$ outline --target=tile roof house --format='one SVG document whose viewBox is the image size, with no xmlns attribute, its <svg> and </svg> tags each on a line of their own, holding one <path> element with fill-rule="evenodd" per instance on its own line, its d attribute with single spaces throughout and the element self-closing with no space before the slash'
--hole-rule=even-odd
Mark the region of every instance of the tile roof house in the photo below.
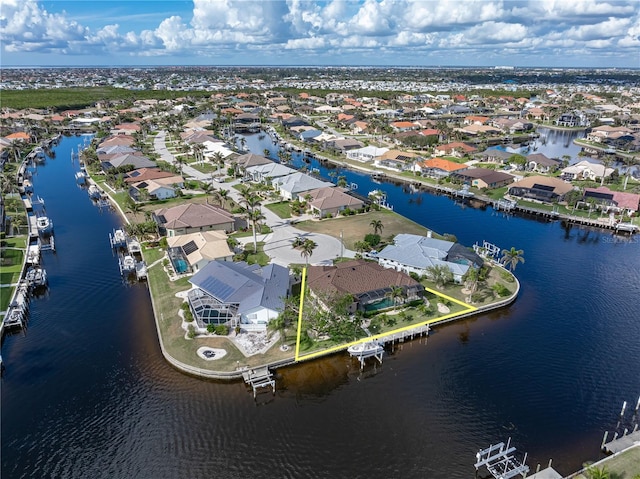
<svg viewBox="0 0 640 479">
<path fill-rule="evenodd" d="M 167 238 L 170 256 L 181 258 L 188 262 L 190 272 L 197 272 L 210 262 L 215 260 L 226 261 L 232 261 L 234 253 L 230 248 L 227 241 L 228 237 L 224 232 L 218 231 L 204 231 Z"/>
<path fill-rule="evenodd" d="M 474 147 L 461 142 L 453 142 L 444 145 L 440 145 L 435 147 L 434 152 L 434 156 L 442 156 L 447 155 L 457 157 L 461 157 L 475 153 L 478 149 Z"/>
<path fill-rule="evenodd" d="M 509 195 L 545 202 L 563 201 L 565 196 L 568 192 L 573 190 L 573 186 L 560 178 L 543 176 L 529 176 L 511 184 L 508 190 Z"/>
<path fill-rule="evenodd" d="M 553 159 L 549 158 L 545 155 L 541 153 L 534 153 L 526 156 L 526 168 L 531 171 L 536 171 L 542 173 L 547 173 L 555 171 L 560 165 L 560 161 Z"/>
<path fill-rule="evenodd" d="M 230 232 L 235 230 L 236 219 L 228 212 L 224 209 L 207 204 L 186 203 L 175 207 L 158 209 L 153 212 L 153 219 L 158 224 L 161 234 L 166 232 L 166 236 L 176 236 L 196 232 L 216 230 Z"/>
<path fill-rule="evenodd" d="M 139 201 L 141 198 L 141 191 L 145 189 L 150 198 L 156 200 L 160 200 L 172 198 L 177 196 L 176 188 L 168 184 L 162 184 L 155 180 L 146 180 L 144 181 L 139 181 L 131 184 L 129 188 L 129 194 L 134 200 Z"/>
<path fill-rule="evenodd" d="M 422 175 L 435 178 L 444 178 L 455 172 L 462 171 L 469 167 L 465 164 L 461 164 L 441 158 L 432 158 L 420 162 L 416 162 L 413 167 L 413 172 L 420 172 Z"/>
<path fill-rule="evenodd" d="M 376 263 L 361 259 L 342 262 L 332 266 L 308 266 L 307 271 L 307 284 L 312 294 L 321 298 L 325 295 L 333 296 L 352 295 L 353 301 L 349 309 L 352 313 L 358 310 L 365 311 L 379 309 L 381 304 L 388 302 L 388 295 L 393 287 L 400 287 L 404 290 L 409 301 L 423 296 L 424 288 L 420 283 L 404 273 L 383 267 Z"/>
<path fill-rule="evenodd" d="M 512 182 L 515 176 L 503 172 L 482 168 L 469 168 L 453 174 L 453 175 L 460 178 L 463 182 L 475 187 L 482 189 L 487 188 L 496 188 L 504 186 Z"/>
<path fill-rule="evenodd" d="M 638 212 L 640 209 L 640 195 L 632 193 L 613 191 L 603 185 L 597 188 L 585 188 L 584 193 L 584 198 L 586 199 L 591 198 L 609 207 L 628 214 Z"/>
<path fill-rule="evenodd" d="M 363 208 L 365 204 L 363 200 L 355 197 L 349 194 L 347 189 L 338 187 L 330 187 L 328 186 L 308 191 L 302 196 L 308 200 L 308 204 L 313 213 L 321 218 L 325 217 L 329 215 L 336 216 L 342 211 L 348 208 L 350 210 L 359 210 Z"/>
<path fill-rule="evenodd" d="M 262 155 L 251 153 L 240 155 L 230 160 L 229 162 L 237 165 L 241 171 L 246 171 L 248 167 L 275 163 L 272 160 Z"/>
<path fill-rule="evenodd" d="M 184 186 L 184 178 L 171 172 L 165 171 L 158 168 L 142 168 L 133 170 L 125 174 L 123 178 L 124 182 L 130 184 L 143 181 L 154 180 L 162 184 L 173 185 L 183 188 Z"/>
<path fill-rule="evenodd" d="M 594 163 L 586 160 L 582 160 L 561 170 L 561 178 L 568 181 L 588 179 L 592 181 L 596 181 L 601 179 L 604 174 L 605 179 L 613 173 L 614 168 L 607 168 L 603 165 L 599 163 Z"/>
<path fill-rule="evenodd" d="M 380 265 L 389 268 L 406 273 L 415 273 L 421 276 L 430 276 L 429 268 L 436 266 L 445 266 L 452 272 L 455 281 L 459 283 L 470 267 L 480 268 L 483 264 L 483 260 L 471 250 L 457 243 L 433 238 L 429 236 L 423 236 L 408 234 L 399 234 L 394 239 L 394 243 L 386 247 L 376 255 Z"/>
<path fill-rule="evenodd" d="M 250 265 L 243 262 L 236 263 L 216 260 L 209 263 L 188 280 L 193 286 L 187 295 L 191 311 L 199 327 L 204 327 L 208 324 L 238 326 L 248 331 L 265 331 L 269 322 L 277 317 L 284 310 L 284 301 L 289 292 L 289 272 L 287 268 L 273 263 L 261 268 L 258 264 Z"/>
</svg>

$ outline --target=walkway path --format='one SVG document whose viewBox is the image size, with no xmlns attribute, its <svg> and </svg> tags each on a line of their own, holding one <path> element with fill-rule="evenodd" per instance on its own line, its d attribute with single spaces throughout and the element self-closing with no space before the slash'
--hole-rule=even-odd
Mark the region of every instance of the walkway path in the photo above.
<svg viewBox="0 0 640 479">
<path fill-rule="evenodd" d="M 304 263 L 304 258 L 298 250 L 293 249 L 292 244 L 297 237 L 301 236 L 305 239 L 312 239 L 317 245 L 309 259 L 311 264 L 332 264 L 333 260 L 341 256 L 354 258 L 355 252 L 345 249 L 340 240 L 328 235 L 304 232 L 291 225 L 289 219 L 282 219 L 266 207 L 262 207 L 261 212 L 265 218 L 265 222 L 273 231 L 266 235 L 257 235 L 257 241 L 265 243 L 264 251 L 271 259 L 275 263 L 285 266 L 295 263 Z M 234 185 L 238 184 L 238 180 L 225 183 L 212 182 L 210 175 L 199 171 L 188 165 L 182 165 L 183 175 L 211 184 L 215 188 L 229 191 L 229 196 L 237 203 L 241 203 L 242 197 Z M 166 131 L 160 131 L 154 139 L 154 149 L 161 156 L 162 160 L 172 164 L 176 161 L 174 156 L 169 152 L 166 146 Z M 247 237 L 239 238 L 240 243 L 244 244 L 253 243 L 253 235 Z M 295 219 L 298 220 L 311 219 L 310 215 L 304 215 Z"/>
</svg>

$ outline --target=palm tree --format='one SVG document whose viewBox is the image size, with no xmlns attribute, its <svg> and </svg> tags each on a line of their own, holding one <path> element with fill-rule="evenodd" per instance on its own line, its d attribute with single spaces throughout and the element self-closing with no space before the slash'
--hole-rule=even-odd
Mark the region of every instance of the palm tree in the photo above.
<svg viewBox="0 0 640 479">
<path fill-rule="evenodd" d="M 589 466 L 586 471 L 587 477 L 590 479 L 609 479 L 611 476 L 605 465 L 602 467 L 593 466 Z"/>
<path fill-rule="evenodd" d="M 313 254 L 314 249 L 317 247 L 317 243 L 310 239 L 308 239 L 304 241 L 304 242 L 300 247 L 301 257 L 302 255 L 305 259 L 305 264 L 308 265 L 308 261 L 309 257 Z"/>
<path fill-rule="evenodd" d="M 272 319 L 267 323 L 268 337 L 270 338 L 275 332 L 279 332 L 281 341 L 284 345 L 286 336 L 285 335 L 286 321 L 285 317 L 283 313 Z"/>
<path fill-rule="evenodd" d="M 259 221 L 265 218 L 264 217 L 260 209 L 257 207 L 248 211 L 247 218 L 252 223 L 253 237 L 254 251 L 257 252 L 257 236 L 256 227 Z"/>
<path fill-rule="evenodd" d="M 18 233 L 19 234 L 20 229 L 24 226 L 26 225 L 26 219 L 25 215 L 17 213 L 16 215 L 11 217 L 11 222 L 12 226 Z M 16 234 L 15 231 L 14 234 Z"/>
<path fill-rule="evenodd" d="M 518 263 L 520 262 L 524 263 L 525 261 L 523 255 L 524 254 L 523 250 L 517 250 L 514 246 L 509 250 L 502 250 L 502 254 L 501 261 L 510 271 L 514 271 Z"/>
<path fill-rule="evenodd" d="M 399 303 L 406 297 L 406 293 L 405 289 L 400 286 L 392 286 L 391 289 L 384 295 L 391 299 L 394 305 L 394 310 L 396 310 Z"/>
<path fill-rule="evenodd" d="M 370 225 L 373 229 L 375 234 L 379 234 L 383 231 L 384 226 L 381 220 L 377 219 L 370 221 Z"/>
<path fill-rule="evenodd" d="M 443 265 L 433 265 L 426 269 L 428 275 L 438 288 L 440 289 L 449 283 L 453 281 L 453 274 L 447 266 Z"/>
<path fill-rule="evenodd" d="M 264 148 L 266 149 L 263 149 L 263 155 L 267 158 L 271 157 L 270 156 L 270 150 L 268 148 Z"/>
<path fill-rule="evenodd" d="M 226 201 L 229 197 L 229 191 L 224 189 L 219 189 L 221 190 L 218 190 L 217 194 L 220 200 L 222 208 L 223 208 L 224 210 Z"/>
</svg>

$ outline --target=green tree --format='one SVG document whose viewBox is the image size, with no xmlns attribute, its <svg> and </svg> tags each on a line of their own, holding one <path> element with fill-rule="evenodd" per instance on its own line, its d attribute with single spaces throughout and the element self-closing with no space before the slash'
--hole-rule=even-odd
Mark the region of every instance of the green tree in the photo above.
<svg viewBox="0 0 640 479">
<path fill-rule="evenodd" d="M 512 246 L 510 250 L 502 250 L 501 263 L 507 267 L 510 271 L 514 271 L 519 262 L 525 263 L 523 255 L 524 254 L 523 250 L 518 250 Z"/>
<path fill-rule="evenodd" d="M 427 268 L 426 270 L 428 275 L 435 284 L 439 289 L 443 288 L 447 283 L 453 282 L 453 274 L 447 266 L 443 265 L 435 265 Z"/>
<path fill-rule="evenodd" d="M 381 234 L 384 227 L 382 221 L 378 219 L 375 219 L 370 222 L 370 226 L 371 226 L 374 232 L 374 234 Z"/>
<path fill-rule="evenodd" d="M 396 310 L 399 303 L 403 302 L 406 297 L 406 292 L 404 288 L 400 286 L 392 286 L 390 290 L 384 295 L 392 300 L 394 306 L 394 310 Z"/>
<path fill-rule="evenodd" d="M 226 201 L 229 197 L 229 191 L 225 189 L 221 189 L 217 191 L 218 198 L 219 196 L 221 207 L 225 209 Z"/>
</svg>

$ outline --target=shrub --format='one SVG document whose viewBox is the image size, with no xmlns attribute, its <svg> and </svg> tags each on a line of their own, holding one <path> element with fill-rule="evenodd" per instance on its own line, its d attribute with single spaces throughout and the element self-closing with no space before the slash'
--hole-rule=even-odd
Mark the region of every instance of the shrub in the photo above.
<svg viewBox="0 0 640 479">
<path fill-rule="evenodd" d="M 206 327 L 208 333 L 214 333 L 215 331 L 216 325 L 215 325 L 211 323 L 207 325 L 207 329 Z"/>
<path fill-rule="evenodd" d="M 365 235 L 364 241 L 373 247 L 377 246 L 380 242 L 380 235 L 371 233 Z"/>
<path fill-rule="evenodd" d="M 222 336 L 225 336 L 229 334 L 229 327 L 225 325 L 216 325 L 214 329 L 215 334 Z"/>
<path fill-rule="evenodd" d="M 190 339 L 194 339 L 196 335 L 196 331 L 194 326 L 189 324 L 187 332 L 187 337 Z"/>
<path fill-rule="evenodd" d="M 500 297 L 505 297 L 511 294 L 510 290 L 507 287 L 500 283 L 496 283 L 492 288 L 495 293 Z"/>
</svg>

